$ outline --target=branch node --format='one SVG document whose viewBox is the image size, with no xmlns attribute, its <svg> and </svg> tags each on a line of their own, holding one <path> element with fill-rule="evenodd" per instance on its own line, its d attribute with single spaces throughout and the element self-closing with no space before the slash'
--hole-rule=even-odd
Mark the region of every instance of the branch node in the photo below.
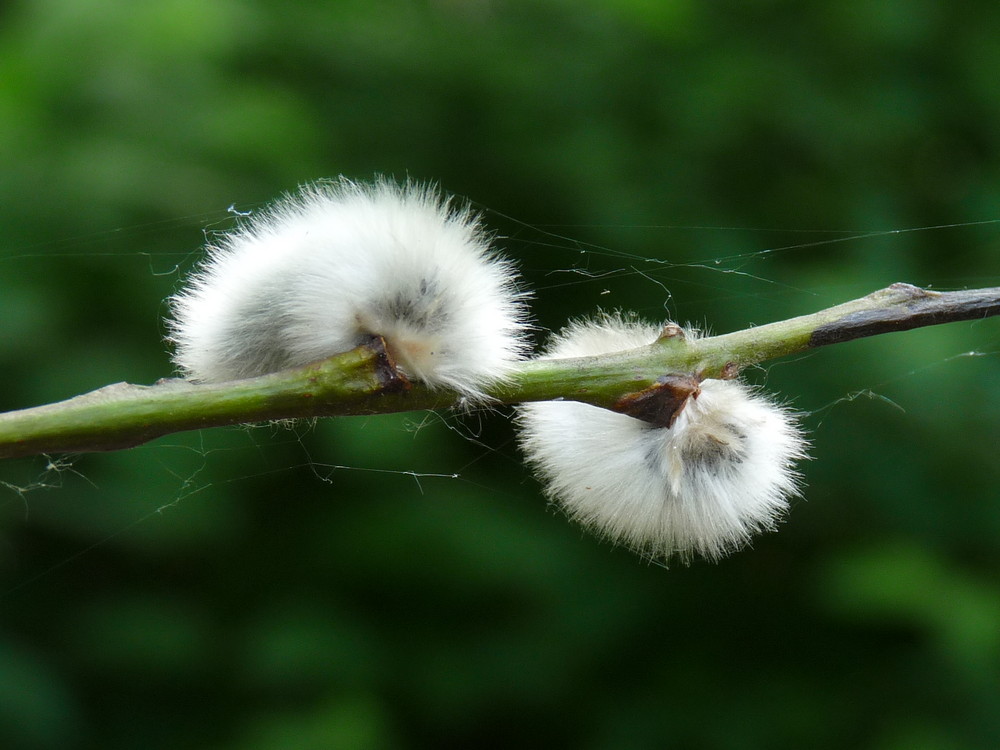
<svg viewBox="0 0 1000 750">
<path fill-rule="evenodd" d="M 699 379 L 690 375 L 667 375 L 659 378 L 656 384 L 640 391 L 628 394 L 617 400 L 611 408 L 615 411 L 630 416 L 660 427 L 671 427 L 691 396 L 697 398 L 700 393 Z"/>
<path fill-rule="evenodd" d="M 730 361 L 725 364 L 720 375 L 720 379 L 725 380 L 731 380 L 737 378 L 741 370 L 740 366 L 735 362 Z"/>
<path fill-rule="evenodd" d="M 401 371 L 387 346 L 384 338 L 379 335 L 373 335 L 363 344 L 375 354 L 374 365 L 374 373 L 379 385 L 379 393 L 394 394 L 406 392 L 412 389 L 412 383 Z"/>
<path fill-rule="evenodd" d="M 941 296 L 941 293 L 925 289 L 903 282 L 897 282 L 890 285 L 888 289 L 901 294 L 910 299 L 917 299 L 929 297 L 936 297 Z"/>
<path fill-rule="evenodd" d="M 657 339 L 659 341 L 670 339 L 684 340 L 686 337 L 685 333 L 682 327 L 674 323 L 667 323 L 663 328 Z"/>
</svg>

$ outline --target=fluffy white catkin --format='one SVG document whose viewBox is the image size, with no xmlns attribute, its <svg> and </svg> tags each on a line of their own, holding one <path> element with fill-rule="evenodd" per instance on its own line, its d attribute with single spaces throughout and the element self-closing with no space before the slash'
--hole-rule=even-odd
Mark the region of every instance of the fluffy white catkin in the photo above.
<svg viewBox="0 0 1000 750">
<path fill-rule="evenodd" d="M 442 197 L 434 188 L 409 183 L 401 186 L 384 180 L 362 185 L 343 178 L 309 185 L 255 215 L 207 247 L 207 260 L 194 272 L 186 287 L 171 299 L 172 319 L 168 323 L 176 366 L 195 381 L 214 382 L 250 377 L 309 363 L 354 348 L 372 334 L 382 335 L 404 373 L 431 386 L 453 388 L 472 400 L 483 399 L 482 387 L 505 377 L 526 351 L 527 310 L 512 264 L 496 255 L 476 215 Z"/>
<path fill-rule="evenodd" d="M 529 462 L 539 471 L 548 493 L 572 519 L 601 535 L 651 558 L 668 559 L 675 555 L 688 562 L 695 552 L 713 561 L 745 544 L 755 532 L 773 529 L 798 486 L 792 462 L 805 456 L 806 443 L 791 413 L 738 382 L 709 379 L 701 382 L 698 397 L 690 397 L 671 428 L 659 427 L 625 415 L 583 403 L 568 401 L 531 403 L 519 407 L 520 440 Z M 663 328 L 610 314 L 598 319 L 573 322 L 553 340 L 544 356 L 554 358 L 598 355 L 649 345 Z"/>
</svg>

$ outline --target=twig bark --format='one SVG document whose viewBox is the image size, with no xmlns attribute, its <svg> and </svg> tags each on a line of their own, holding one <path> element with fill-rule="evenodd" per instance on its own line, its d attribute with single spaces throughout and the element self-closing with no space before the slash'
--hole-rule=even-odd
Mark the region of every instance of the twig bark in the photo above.
<svg viewBox="0 0 1000 750">
<path fill-rule="evenodd" d="M 180 380 L 164 380 L 150 387 L 118 383 L 62 402 L 0 414 L 0 458 L 49 453 L 108 451 L 132 447 L 173 432 L 261 421 L 433 409 L 461 405 L 458 395 L 409 382 L 396 368 L 380 338 L 308 366 L 251 379 L 201 386 Z M 668 325 L 659 340 L 648 346 L 608 356 L 571 359 L 540 359 L 523 363 L 507 382 L 494 386 L 489 393 L 499 404 L 561 399 L 582 401 L 667 425 L 701 378 L 733 378 L 745 367 L 782 356 L 863 337 L 945 323 L 984 318 L 1000 314 L 1000 287 L 937 293 L 906 284 L 895 284 L 858 299 L 808 315 L 718 336 L 688 341 L 676 326 Z"/>
</svg>

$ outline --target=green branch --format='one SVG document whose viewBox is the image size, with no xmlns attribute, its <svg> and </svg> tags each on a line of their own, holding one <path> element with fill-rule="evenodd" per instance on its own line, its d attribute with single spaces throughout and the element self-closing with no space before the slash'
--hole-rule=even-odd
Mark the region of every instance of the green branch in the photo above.
<svg viewBox="0 0 1000 750">
<path fill-rule="evenodd" d="M 451 407 L 459 403 L 457 394 L 412 383 L 398 372 L 380 337 L 367 344 L 308 366 L 251 379 L 199 386 L 180 380 L 164 380 L 150 387 L 119 383 L 58 403 L 0 414 L 0 458 L 49 453 L 108 451 L 136 446 L 160 436 L 181 431 L 271 420 L 382 413 Z M 770 359 L 867 336 L 1000 314 L 1000 288 L 935 293 L 905 284 L 895 284 L 868 296 L 808 315 L 719 336 L 688 340 L 676 326 L 668 325 L 659 339 L 649 346 L 612 355 L 591 358 L 538 360 L 522 363 L 507 383 L 492 386 L 488 394 L 500 403 L 563 399 L 587 402 L 667 425 L 702 378 L 734 378 L 743 368 Z"/>
</svg>

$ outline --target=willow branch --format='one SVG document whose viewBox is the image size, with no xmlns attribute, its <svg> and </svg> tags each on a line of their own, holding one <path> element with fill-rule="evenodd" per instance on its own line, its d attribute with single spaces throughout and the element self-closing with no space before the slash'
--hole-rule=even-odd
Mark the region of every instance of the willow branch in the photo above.
<svg viewBox="0 0 1000 750">
<path fill-rule="evenodd" d="M 182 380 L 163 380 L 150 387 L 119 383 L 58 403 L 0 414 L 0 458 L 49 453 L 108 451 L 132 447 L 164 435 L 194 429 L 273 420 L 383 413 L 452 407 L 461 403 L 457 394 L 410 382 L 397 370 L 380 338 L 376 337 L 368 344 L 304 367 L 251 379 L 199 386 Z M 608 356 L 568 359 L 534 360 L 521 364 L 507 382 L 492 387 L 488 394 L 500 404 L 561 399 L 587 402 L 667 425 L 685 398 L 702 378 L 734 378 L 742 368 L 775 358 L 864 337 L 932 325 L 1000 315 L 1000 287 L 952 292 L 927 291 L 907 284 L 896 284 L 861 298 L 808 315 L 717 336 L 687 340 L 676 326 L 668 325 L 659 339 L 649 346 Z"/>
</svg>

